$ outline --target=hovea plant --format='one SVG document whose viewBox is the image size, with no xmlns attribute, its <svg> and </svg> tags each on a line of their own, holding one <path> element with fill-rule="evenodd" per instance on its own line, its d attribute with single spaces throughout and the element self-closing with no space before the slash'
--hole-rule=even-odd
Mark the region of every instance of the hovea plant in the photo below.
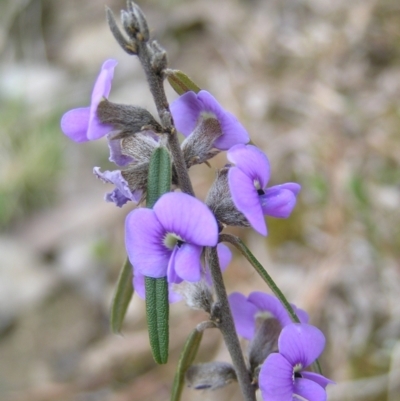
<svg viewBox="0 0 400 401">
<path fill-rule="evenodd" d="M 107 18 L 112 34 L 125 52 L 138 58 L 144 70 L 158 113 L 158 120 L 146 110 L 136 106 L 112 103 L 111 83 L 117 64 L 116 60 L 105 60 L 95 83 L 90 106 L 69 111 L 61 119 L 61 130 L 73 141 L 82 142 L 106 137 L 110 151 L 110 158 L 120 169 L 102 172 L 97 166 L 93 173 L 100 179 L 116 187 L 104 198 L 120 207 L 133 201 L 133 210 L 126 214 L 125 243 L 128 257 L 120 273 L 111 310 L 111 329 L 119 333 L 135 286 L 140 297 L 145 298 L 150 343 L 155 361 L 161 365 L 168 362 L 169 304 L 184 299 L 189 307 L 206 311 L 210 318 L 195 327 L 183 348 L 172 389 L 171 400 L 179 401 L 185 381 L 193 389 L 217 389 L 237 380 L 245 401 L 254 401 L 259 389 L 264 400 L 290 401 L 295 400 L 322 401 L 326 399 L 325 386 L 332 381 L 322 376 L 317 359 L 323 350 L 325 342 L 322 332 L 308 323 L 308 313 L 290 304 L 264 268 L 240 239 L 223 231 L 227 226 L 250 227 L 266 237 L 267 231 L 264 215 L 287 219 L 295 206 L 300 187 L 296 182 L 267 187 L 271 172 L 267 156 L 257 147 L 249 144 L 250 138 L 244 126 L 207 91 L 201 89 L 180 71 L 168 69 L 166 51 L 155 41 L 150 39 L 148 24 L 141 10 L 135 3 L 128 1 L 126 10 L 121 12 L 123 31 L 119 28 L 111 11 L 107 9 Z M 254 292 L 247 297 L 239 293 L 227 294 L 221 270 L 226 269 L 231 258 L 230 250 L 221 242 L 228 242 L 243 254 L 269 287 L 273 294 Z M 187 171 L 194 165 L 205 163 L 224 150 L 229 163 L 219 170 L 204 203 L 197 198 Z M 231 356 L 231 363 L 216 361 L 198 365 L 193 364 L 204 331 L 210 328 L 219 329 Z M 166 79 L 180 97 L 171 104 L 167 100 L 164 89 Z M 238 335 L 248 340 L 247 352 L 243 354 Z"/>
</svg>

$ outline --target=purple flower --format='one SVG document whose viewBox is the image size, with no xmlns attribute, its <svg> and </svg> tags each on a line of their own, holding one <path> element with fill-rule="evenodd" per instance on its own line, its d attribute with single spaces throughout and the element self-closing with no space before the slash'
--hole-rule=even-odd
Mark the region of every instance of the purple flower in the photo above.
<svg viewBox="0 0 400 401">
<path fill-rule="evenodd" d="M 217 251 L 219 259 L 221 271 L 225 271 L 230 262 L 232 257 L 232 253 L 226 245 L 221 243 L 217 245 Z M 136 270 L 135 269 L 133 280 L 133 286 L 136 293 L 143 299 L 145 299 L 145 276 Z M 178 292 L 174 291 L 175 283 L 169 283 L 169 302 L 172 303 L 180 301 L 182 297 Z M 208 267 L 206 269 L 205 278 L 208 284 L 212 284 L 211 276 Z"/>
<path fill-rule="evenodd" d="M 247 298 L 240 293 L 234 292 L 229 297 L 229 301 L 237 333 L 248 340 L 252 340 L 256 331 L 256 323 L 257 317 L 272 317 L 278 320 L 282 327 L 293 323 L 288 313 L 279 300 L 275 296 L 260 292 L 252 292 Z M 292 304 L 292 307 L 302 323 L 308 323 L 308 314 L 303 310 L 298 308 Z"/>
<path fill-rule="evenodd" d="M 234 115 L 222 108 L 216 100 L 209 92 L 203 90 L 197 93 L 191 91 L 186 93 L 171 103 L 170 108 L 177 130 L 187 137 L 193 132 L 196 126 L 206 119 L 211 118 L 216 119 L 220 125 L 221 135 L 215 140 L 214 144 L 215 148 L 222 150 L 226 150 L 237 144 L 249 143 L 249 136 L 247 132 Z"/>
<path fill-rule="evenodd" d="M 104 199 L 108 202 L 112 202 L 116 204 L 116 206 L 121 207 L 130 200 L 136 203 L 140 201 L 142 195 L 142 191 L 131 191 L 127 182 L 123 177 L 120 170 L 108 171 L 101 172 L 99 167 L 94 167 L 93 172 L 97 177 L 105 183 L 110 183 L 115 185 L 117 187 L 111 192 L 106 194 Z"/>
<path fill-rule="evenodd" d="M 295 183 L 287 183 L 266 188 L 268 182 L 270 177 L 270 167 L 268 159 L 264 153 L 256 147 L 252 145 L 244 145 L 240 144 L 231 148 L 227 153 L 228 160 L 236 165 L 229 169 L 228 178 L 232 199 L 236 207 L 246 218 L 254 229 L 261 234 L 267 236 L 267 227 L 263 216 L 267 215 L 280 218 L 287 218 L 291 213 L 296 203 L 296 196 L 301 188 L 299 184 Z"/>
<path fill-rule="evenodd" d="M 90 107 L 79 108 L 73 109 L 64 114 L 61 120 L 61 129 L 65 135 L 66 135 L 75 142 L 82 142 L 99 139 L 109 133 L 114 128 L 110 125 L 101 123 L 96 114 L 97 108 L 100 102 L 109 95 L 115 67 L 117 65 L 117 61 L 112 59 L 107 59 L 103 64 L 99 75 L 95 83 L 92 93 Z"/>
<path fill-rule="evenodd" d="M 332 381 L 319 374 L 303 371 L 316 360 L 323 350 L 325 345 L 325 339 L 323 333 L 315 327 L 307 324 L 291 324 L 284 327 L 279 337 L 278 343 L 279 353 L 273 353 L 268 356 L 261 368 L 259 375 L 259 386 L 263 399 L 270 401 L 290 401 L 299 399 L 311 401 L 326 401 L 326 396 L 325 387 Z"/>
<path fill-rule="evenodd" d="M 142 208 L 134 210 L 127 215 L 126 222 L 126 233 L 125 238 L 127 252 L 131 263 L 135 270 L 146 276 L 158 278 L 167 276 L 169 282 L 179 283 L 184 280 L 193 282 L 201 279 L 201 263 L 200 258 L 204 246 L 216 246 L 218 239 L 218 229 L 215 217 L 205 204 L 193 197 L 183 193 L 175 193 L 171 192 L 163 195 L 155 204 L 153 209 Z"/>
</svg>

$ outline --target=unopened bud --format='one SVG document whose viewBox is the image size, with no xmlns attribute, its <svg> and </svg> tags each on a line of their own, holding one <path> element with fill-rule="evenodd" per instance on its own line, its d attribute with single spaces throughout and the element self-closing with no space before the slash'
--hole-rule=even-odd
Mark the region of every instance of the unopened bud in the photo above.
<svg viewBox="0 0 400 401">
<path fill-rule="evenodd" d="M 225 386 L 234 381 L 237 381 L 236 373 L 233 366 L 228 363 L 215 361 L 208 363 L 193 365 L 187 370 L 186 379 L 188 386 L 196 390 L 214 390 Z"/>
<path fill-rule="evenodd" d="M 174 287 L 174 291 L 180 294 L 185 300 L 187 305 L 191 308 L 197 310 L 203 310 L 208 313 L 211 313 L 211 309 L 213 302 L 213 298 L 212 291 L 210 287 L 206 281 L 200 280 L 201 281 L 190 283 L 192 282 L 185 282 L 181 284 Z"/>
<path fill-rule="evenodd" d="M 217 119 L 213 118 L 207 118 L 201 120 L 192 133 L 183 141 L 181 146 L 187 168 L 189 168 L 194 165 L 203 163 L 221 152 L 213 147 L 214 142 L 222 133 L 220 125 Z"/>
<path fill-rule="evenodd" d="M 278 320 L 274 318 L 261 319 L 262 320 L 251 342 L 248 347 L 248 357 L 250 365 L 250 370 L 254 373 L 259 366 L 264 362 L 268 355 L 274 352 L 278 352 L 278 340 L 282 327 Z"/>
<path fill-rule="evenodd" d="M 153 40 L 151 44 L 152 55 L 151 58 L 151 64 L 153 69 L 155 73 L 161 75 L 163 72 L 167 67 L 167 54 L 164 48 L 163 48 L 159 45 L 157 41 Z"/>
</svg>

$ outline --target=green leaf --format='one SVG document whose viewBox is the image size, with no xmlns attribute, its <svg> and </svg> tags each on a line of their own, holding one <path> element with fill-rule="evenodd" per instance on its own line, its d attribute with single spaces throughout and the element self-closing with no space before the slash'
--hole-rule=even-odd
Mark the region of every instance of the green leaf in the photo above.
<svg viewBox="0 0 400 401">
<path fill-rule="evenodd" d="M 164 147 L 158 147 L 153 153 L 150 159 L 148 177 L 147 195 L 146 204 L 147 207 L 152 208 L 155 203 L 161 196 L 163 194 L 170 191 L 171 183 L 171 161 L 170 156 L 168 150 Z"/>
<path fill-rule="evenodd" d="M 196 327 L 191 333 L 187 339 L 183 349 L 181 353 L 177 369 L 174 380 L 171 397 L 171 401 L 178 401 L 180 400 L 185 380 L 185 375 L 187 370 L 192 364 L 197 354 L 203 335 L 203 331 L 199 331 Z"/>
<path fill-rule="evenodd" d="M 169 314 L 168 283 L 166 277 L 158 278 L 145 277 L 146 299 L 146 311 L 148 326 L 150 343 L 154 359 L 158 364 L 165 364 L 168 359 L 169 331 Z M 148 178 L 146 206 L 152 208 L 159 198 L 165 193 L 170 191 L 171 183 L 171 161 L 169 153 L 165 147 L 159 147 L 153 153 L 150 159 Z"/>
<path fill-rule="evenodd" d="M 111 308 L 110 323 L 111 329 L 114 334 L 120 333 L 127 309 L 131 299 L 134 291 L 133 287 L 132 278 L 133 278 L 132 271 L 132 267 L 130 263 L 128 258 L 126 258 L 119 275 L 115 292 L 113 299 Z"/>
<path fill-rule="evenodd" d="M 168 69 L 166 72 L 168 81 L 171 86 L 177 94 L 182 95 L 187 92 L 190 91 L 197 93 L 201 90 L 186 74 L 179 70 L 174 70 Z"/>
<path fill-rule="evenodd" d="M 157 278 L 145 277 L 146 301 L 146 309 L 148 326 L 150 343 L 154 360 L 159 364 L 163 364 L 167 363 L 168 357 L 169 333 L 169 311 L 168 288 L 167 277 Z"/>
</svg>

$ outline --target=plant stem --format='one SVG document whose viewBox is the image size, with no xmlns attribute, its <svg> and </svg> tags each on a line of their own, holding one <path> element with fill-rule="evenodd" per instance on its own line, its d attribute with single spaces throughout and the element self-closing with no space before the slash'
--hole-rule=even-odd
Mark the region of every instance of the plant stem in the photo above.
<svg viewBox="0 0 400 401">
<path fill-rule="evenodd" d="M 219 313 L 218 317 L 215 321 L 222 334 L 235 368 L 239 384 L 245 401 L 256 401 L 255 390 L 251 383 L 250 374 L 246 366 L 234 324 L 223 279 L 219 263 L 216 247 L 206 247 L 206 258 L 210 267 L 213 282 L 218 301 Z"/>
<path fill-rule="evenodd" d="M 163 71 L 159 71 L 152 63 L 152 59 L 154 50 L 150 47 L 148 42 L 137 40 L 137 54 L 140 61 L 145 72 L 150 91 L 152 95 L 164 130 L 168 135 L 168 142 L 169 146 L 175 166 L 179 184 L 182 191 L 193 196 L 194 196 L 194 192 L 188 173 L 185 161 L 182 153 L 170 110 L 169 109 L 169 104 L 165 94 L 164 85 L 163 87 L 164 76 Z"/>
</svg>

